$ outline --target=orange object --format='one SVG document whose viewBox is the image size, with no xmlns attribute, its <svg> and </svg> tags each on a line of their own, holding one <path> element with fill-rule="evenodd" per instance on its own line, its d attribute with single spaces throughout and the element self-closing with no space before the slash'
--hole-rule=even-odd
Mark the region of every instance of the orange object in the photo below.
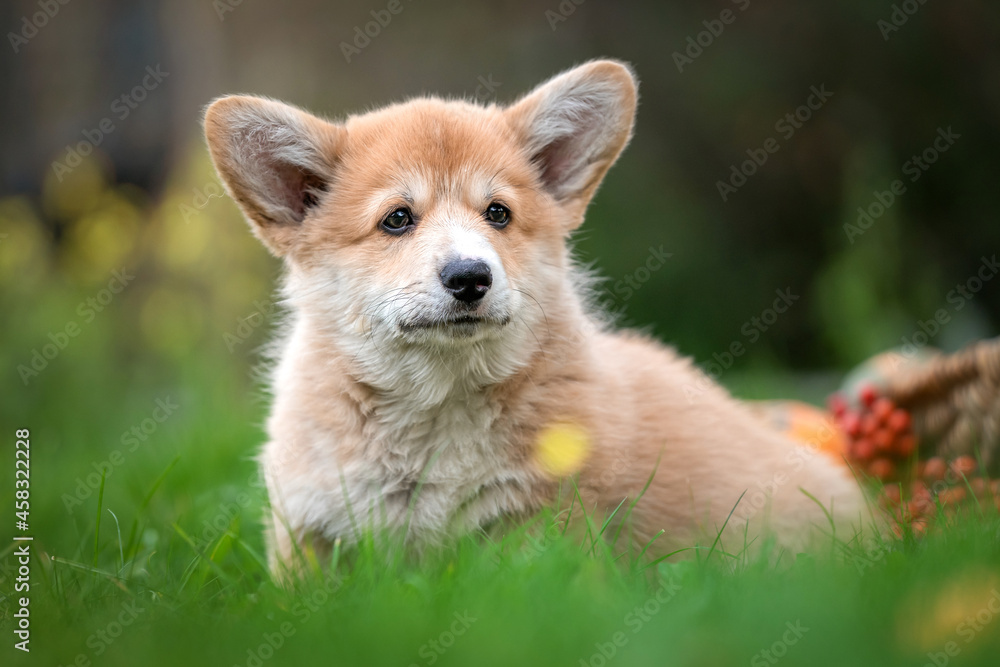
<svg viewBox="0 0 1000 667">
<path fill-rule="evenodd" d="M 847 441 L 841 430 L 826 411 L 805 403 L 794 401 L 768 401 L 756 403 L 752 406 L 769 424 L 797 443 L 825 452 L 842 462 L 847 452 Z"/>
</svg>

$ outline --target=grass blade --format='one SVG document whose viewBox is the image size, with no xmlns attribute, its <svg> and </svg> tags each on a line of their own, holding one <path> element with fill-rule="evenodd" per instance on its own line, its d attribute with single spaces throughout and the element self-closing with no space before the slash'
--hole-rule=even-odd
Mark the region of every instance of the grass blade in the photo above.
<svg viewBox="0 0 1000 667">
<path fill-rule="evenodd" d="M 100 527 L 102 511 L 103 497 L 106 477 L 104 471 L 102 470 L 100 487 L 99 488 L 97 513 L 94 538 L 93 567 L 97 567 L 99 551 L 99 543 Z"/>
<path fill-rule="evenodd" d="M 709 552 L 708 556 L 706 556 L 705 563 L 710 559 L 721 539 L 722 534 L 729 522 L 733 514 L 747 492 L 746 489 L 740 496 L 730 511 L 724 523 L 717 533 L 716 537 Z"/>
</svg>

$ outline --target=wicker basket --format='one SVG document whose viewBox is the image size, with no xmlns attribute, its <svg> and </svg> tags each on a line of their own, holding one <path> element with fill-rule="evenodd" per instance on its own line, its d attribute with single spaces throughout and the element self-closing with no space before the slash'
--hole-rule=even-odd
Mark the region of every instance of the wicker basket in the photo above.
<svg viewBox="0 0 1000 667">
<path fill-rule="evenodd" d="M 922 362 L 894 364 L 895 368 L 884 375 L 883 393 L 898 406 L 910 413 L 918 440 L 921 459 L 937 456 L 950 460 L 962 455 L 978 457 L 987 470 L 996 473 L 1000 467 L 1000 350 L 1000 338 L 977 342 L 954 354 L 937 354 Z M 896 353 L 881 356 L 890 363 Z"/>
</svg>

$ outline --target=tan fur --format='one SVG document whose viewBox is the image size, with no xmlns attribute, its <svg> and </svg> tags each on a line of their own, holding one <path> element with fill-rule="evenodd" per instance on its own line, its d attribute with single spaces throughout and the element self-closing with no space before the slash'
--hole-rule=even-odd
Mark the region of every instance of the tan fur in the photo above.
<svg viewBox="0 0 1000 667">
<path fill-rule="evenodd" d="M 791 550 L 805 546 L 817 527 L 830 530 L 823 511 L 801 493 L 804 488 L 831 509 L 842 526 L 860 522 L 864 502 L 860 490 L 842 467 L 775 434 L 675 352 L 636 334 L 609 331 L 586 307 L 586 278 L 572 264 L 567 244 L 595 190 L 630 137 L 636 103 L 635 76 L 621 63 L 598 60 L 561 74 L 508 108 L 426 97 L 332 123 L 280 103 L 246 96 L 221 98 L 207 110 L 206 133 L 215 165 L 264 244 L 287 261 L 285 291 L 291 319 L 273 379 L 274 403 L 262 458 L 273 509 L 270 555 L 276 574 L 294 565 L 297 544 L 324 547 L 337 537 L 349 542 L 365 527 L 403 530 L 416 547 L 532 512 L 553 502 L 567 475 L 575 473 L 587 509 L 602 513 L 639 494 L 651 474 L 656 476 L 631 518 L 635 538 L 645 542 L 663 529 L 652 553 L 711 542 L 744 491 L 748 493 L 723 537 L 725 546 L 735 550 L 768 531 Z M 471 314 L 482 319 L 474 325 L 430 324 L 454 317 L 458 306 L 438 282 L 442 264 L 454 257 L 482 258 L 493 270 L 493 287 Z M 570 424 L 586 434 L 585 456 L 561 476 L 540 456 L 540 435 L 553 424 Z M 411 208 L 417 227 L 401 237 L 385 233 L 378 224 L 394 207 Z M 511 209 L 510 226 L 495 230 L 482 217 L 492 201 Z"/>
</svg>

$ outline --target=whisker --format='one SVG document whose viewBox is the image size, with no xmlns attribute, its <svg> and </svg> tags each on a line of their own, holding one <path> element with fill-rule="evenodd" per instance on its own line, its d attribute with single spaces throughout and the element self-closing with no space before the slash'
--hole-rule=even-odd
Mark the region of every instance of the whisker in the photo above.
<svg viewBox="0 0 1000 667">
<path fill-rule="evenodd" d="M 528 291 L 517 288 L 512 288 L 512 290 L 523 294 L 532 300 L 538 307 L 542 314 L 544 319 L 547 332 L 548 334 L 551 330 L 548 320 L 547 315 L 544 309 L 538 300 Z"/>
<path fill-rule="evenodd" d="M 544 356 L 545 354 L 545 350 L 537 336 L 533 330 L 532 326 L 529 324 L 526 318 L 519 314 L 518 319 L 522 321 L 533 337 L 535 339 L 537 347 L 540 353 Z"/>
</svg>

